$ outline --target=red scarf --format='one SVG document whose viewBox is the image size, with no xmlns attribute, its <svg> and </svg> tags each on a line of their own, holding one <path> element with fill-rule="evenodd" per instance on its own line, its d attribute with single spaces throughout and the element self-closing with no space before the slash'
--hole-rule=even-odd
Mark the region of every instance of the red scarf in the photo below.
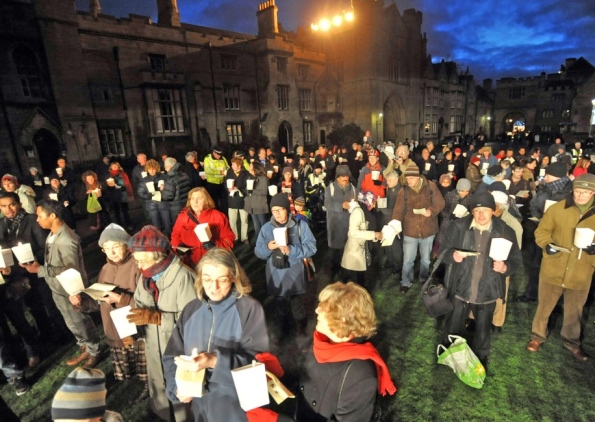
<svg viewBox="0 0 595 422">
<path fill-rule="evenodd" d="M 387 366 L 377 350 L 371 343 L 367 342 L 362 344 L 351 342 L 335 343 L 331 343 L 327 336 L 317 331 L 314 331 L 313 344 L 313 350 L 315 358 L 318 363 L 337 362 L 342 362 L 355 359 L 364 360 L 372 360 L 376 366 L 378 382 L 378 392 L 383 396 L 387 394 L 393 395 L 398 389 L 391 380 L 389 371 Z"/>
<path fill-rule="evenodd" d="M 156 275 L 164 271 L 172 262 L 176 254 L 170 251 L 168 255 L 161 261 L 144 270 L 140 270 L 143 276 L 144 280 L 144 286 L 147 291 L 151 294 L 153 298 L 156 303 L 158 302 L 159 292 L 156 282 L 157 281 L 152 278 Z"/>
<path fill-rule="evenodd" d="M 120 176 L 122 179 L 124 183 L 125 188 L 127 195 L 130 200 L 133 200 L 134 198 L 132 187 L 129 179 L 127 175 L 124 171 L 120 170 L 110 170 L 109 173 L 112 177 L 116 176 Z"/>
</svg>

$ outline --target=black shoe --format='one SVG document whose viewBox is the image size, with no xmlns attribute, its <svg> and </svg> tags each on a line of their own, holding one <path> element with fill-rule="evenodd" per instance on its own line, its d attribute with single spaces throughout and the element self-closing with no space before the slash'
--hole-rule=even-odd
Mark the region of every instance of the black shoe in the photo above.
<svg viewBox="0 0 595 422">
<path fill-rule="evenodd" d="M 17 396 L 20 396 L 24 394 L 28 391 L 30 387 L 26 380 L 24 375 L 18 377 L 16 377 L 12 379 L 12 385 L 14 386 Z"/>
<path fill-rule="evenodd" d="M 411 287 L 401 285 L 400 289 L 400 293 L 404 294 L 408 294 L 407 293 L 410 288 Z"/>
<path fill-rule="evenodd" d="M 497 334 L 501 333 L 502 329 L 502 327 L 500 326 L 496 326 L 492 324 L 491 329 L 492 332 Z"/>
<path fill-rule="evenodd" d="M 485 373 L 487 374 L 488 370 L 488 358 L 487 356 L 479 359 L 482 365 L 484 368 Z"/>
<path fill-rule="evenodd" d="M 533 299 L 528 297 L 524 295 L 517 297 L 516 301 L 526 303 L 531 303 L 536 302 L 536 299 Z"/>
</svg>

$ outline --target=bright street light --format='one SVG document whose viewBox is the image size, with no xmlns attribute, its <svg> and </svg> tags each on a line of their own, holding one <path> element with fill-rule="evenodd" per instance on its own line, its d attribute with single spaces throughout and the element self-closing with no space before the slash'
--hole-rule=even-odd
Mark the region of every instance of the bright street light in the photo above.
<svg viewBox="0 0 595 422">
<path fill-rule="evenodd" d="M 339 26 L 341 25 L 343 20 L 342 16 L 338 15 L 337 15 L 333 17 L 333 25 L 335 26 Z"/>
<path fill-rule="evenodd" d="M 354 22 L 354 14 L 352 10 L 348 12 L 343 12 L 340 14 L 335 15 L 331 18 L 324 18 L 320 19 L 318 23 L 312 23 L 311 26 L 312 31 L 328 31 L 332 26 L 339 27 L 346 22 Z"/>
</svg>

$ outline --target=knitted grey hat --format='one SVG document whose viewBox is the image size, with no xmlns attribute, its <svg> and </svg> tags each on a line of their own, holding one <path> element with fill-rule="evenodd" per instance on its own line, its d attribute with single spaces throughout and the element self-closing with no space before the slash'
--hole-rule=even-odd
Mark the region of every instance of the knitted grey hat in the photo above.
<svg viewBox="0 0 595 422">
<path fill-rule="evenodd" d="M 457 191 L 468 191 L 471 189 L 471 185 L 470 180 L 469 180 L 465 178 L 461 178 L 457 183 L 456 188 Z"/>
<path fill-rule="evenodd" d="M 131 237 L 125 230 L 125 229 L 118 225 L 113 223 L 111 223 L 104 229 L 100 236 L 98 243 L 101 248 L 105 242 L 111 241 L 127 245 Z"/>
</svg>

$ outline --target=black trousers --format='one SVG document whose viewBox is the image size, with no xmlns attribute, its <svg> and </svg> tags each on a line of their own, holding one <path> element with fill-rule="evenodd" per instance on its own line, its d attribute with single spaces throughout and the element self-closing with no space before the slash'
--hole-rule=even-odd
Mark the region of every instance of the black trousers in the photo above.
<svg viewBox="0 0 595 422">
<path fill-rule="evenodd" d="M 449 345 L 448 334 L 463 336 L 465 323 L 469 315 L 469 311 L 472 311 L 475 319 L 475 331 L 473 339 L 470 345 L 472 349 L 479 359 L 483 359 L 489 356 L 491 341 L 491 327 L 494 310 L 495 310 L 496 302 L 485 304 L 473 304 L 454 298 L 452 299 L 454 308 L 448 316 L 445 322 L 445 328 L 442 341 L 443 345 Z"/>
</svg>

